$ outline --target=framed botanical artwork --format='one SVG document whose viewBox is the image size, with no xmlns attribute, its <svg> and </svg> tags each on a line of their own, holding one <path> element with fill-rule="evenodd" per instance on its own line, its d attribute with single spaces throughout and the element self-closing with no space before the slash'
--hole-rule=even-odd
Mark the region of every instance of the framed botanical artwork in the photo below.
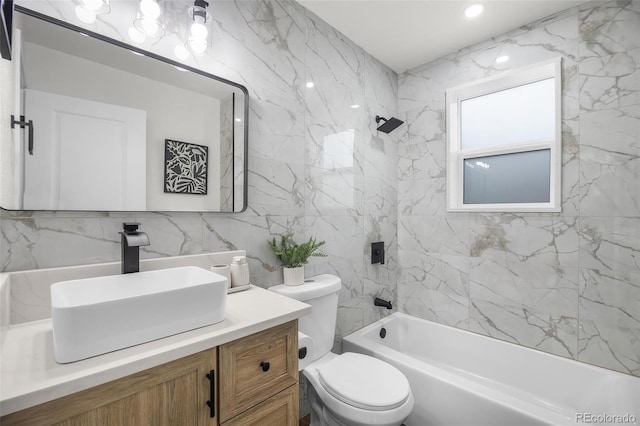
<svg viewBox="0 0 640 426">
<path fill-rule="evenodd" d="M 165 140 L 164 193 L 171 193 L 192 194 L 207 195 L 208 167 L 208 147 L 200 145 L 167 139 Z"/>
</svg>

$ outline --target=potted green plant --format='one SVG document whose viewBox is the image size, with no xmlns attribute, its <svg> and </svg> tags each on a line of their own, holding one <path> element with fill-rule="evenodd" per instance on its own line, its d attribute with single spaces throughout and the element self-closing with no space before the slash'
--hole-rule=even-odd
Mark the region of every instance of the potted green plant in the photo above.
<svg viewBox="0 0 640 426">
<path fill-rule="evenodd" d="M 325 257 L 327 255 L 317 250 L 326 242 L 322 241 L 317 241 L 314 237 L 310 237 L 308 241 L 298 245 L 293 239 L 293 235 L 289 233 L 281 236 L 279 243 L 275 237 L 268 242 L 274 253 L 283 264 L 284 285 L 299 285 L 303 283 L 304 279 L 304 265 L 308 263 L 309 257 Z"/>
</svg>

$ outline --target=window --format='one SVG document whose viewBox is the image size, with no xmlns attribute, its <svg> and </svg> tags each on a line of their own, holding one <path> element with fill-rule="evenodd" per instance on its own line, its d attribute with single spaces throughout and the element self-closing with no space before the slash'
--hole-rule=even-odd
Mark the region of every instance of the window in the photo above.
<svg viewBox="0 0 640 426">
<path fill-rule="evenodd" d="M 496 212 L 561 211 L 561 59 L 554 60 L 503 73 L 456 87 L 447 90 L 447 187 L 448 211 L 492 211 Z"/>
</svg>

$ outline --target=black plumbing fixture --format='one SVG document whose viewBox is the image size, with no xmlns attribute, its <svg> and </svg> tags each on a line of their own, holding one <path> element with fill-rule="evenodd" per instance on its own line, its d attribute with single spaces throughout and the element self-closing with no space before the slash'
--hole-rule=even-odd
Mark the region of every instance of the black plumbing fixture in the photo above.
<svg viewBox="0 0 640 426">
<path fill-rule="evenodd" d="M 384 339 L 386 336 L 387 332 L 386 328 L 382 327 L 379 333 L 380 338 Z"/>
<path fill-rule="evenodd" d="M 384 307 L 388 309 L 392 309 L 392 305 L 390 301 L 386 301 L 377 297 L 376 297 L 374 301 L 374 305 L 377 306 Z"/>
<path fill-rule="evenodd" d="M 404 122 L 394 117 L 387 119 L 383 117 L 377 115 L 375 118 L 376 123 L 379 124 L 381 120 L 385 122 L 376 129 L 387 134 L 394 130 L 399 126 L 404 123 Z"/>
<path fill-rule="evenodd" d="M 375 242 L 371 244 L 371 264 L 377 264 L 375 263 L 385 264 L 385 253 L 384 242 Z"/>
<path fill-rule="evenodd" d="M 123 225 L 123 230 L 121 233 L 121 270 L 123 274 L 139 272 L 139 247 L 151 245 L 147 233 L 137 231 L 141 223 L 133 222 L 125 222 Z"/>
</svg>

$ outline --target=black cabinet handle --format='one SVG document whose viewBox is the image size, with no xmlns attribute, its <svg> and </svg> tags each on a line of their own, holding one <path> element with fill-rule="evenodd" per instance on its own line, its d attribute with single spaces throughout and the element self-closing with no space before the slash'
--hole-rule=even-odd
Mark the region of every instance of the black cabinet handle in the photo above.
<svg viewBox="0 0 640 426">
<path fill-rule="evenodd" d="M 206 376 L 210 381 L 210 399 L 205 403 L 209 406 L 210 410 L 210 417 L 213 418 L 215 417 L 215 372 L 214 370 L 210 370 L 210 371 Z"/>
<path fill-rule="evenodd" d="M 267 372 L 270 368 L 270 363 L 265 361 L 263 361 L 260 363 L 260 367 L 261 367 L 263 372 Z"/>
</svg>

